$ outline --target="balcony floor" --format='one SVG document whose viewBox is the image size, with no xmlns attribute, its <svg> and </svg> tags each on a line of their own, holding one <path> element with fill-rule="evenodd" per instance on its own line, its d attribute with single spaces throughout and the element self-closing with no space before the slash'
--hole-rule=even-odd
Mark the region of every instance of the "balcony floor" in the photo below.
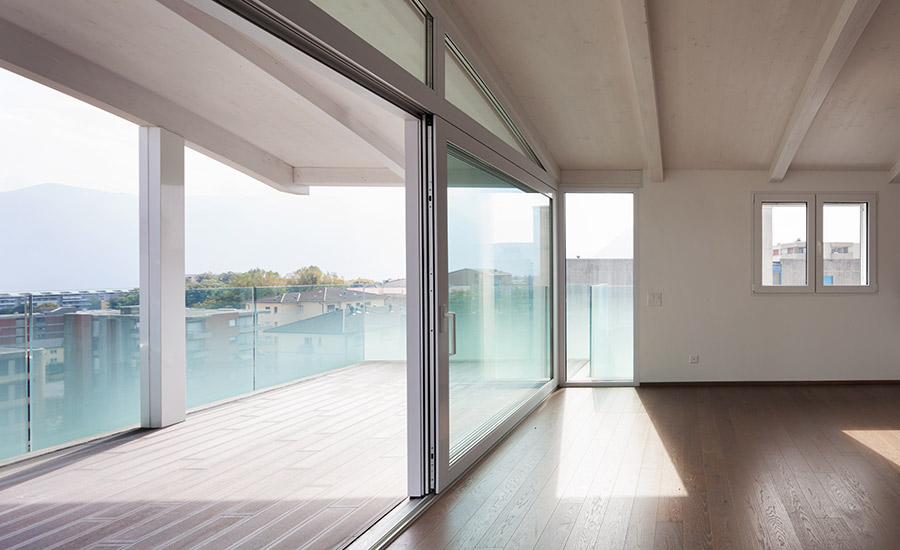
<svg viewBox="0 0 900 550">
<path fill-rule="evenodd" d="M 191 414 L 186 422 L 161 430 L 140 430 L 94 444 L 29 460 L 0 469 L 0 548 L 323 548 L 342 547 L 406 497 L 406 393 L 404 362 L 371 362 Z"/>
</svg>

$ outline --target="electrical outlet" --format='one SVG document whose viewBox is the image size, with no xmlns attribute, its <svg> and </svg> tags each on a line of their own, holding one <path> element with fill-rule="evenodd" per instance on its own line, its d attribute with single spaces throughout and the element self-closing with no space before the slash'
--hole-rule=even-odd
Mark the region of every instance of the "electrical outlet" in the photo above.
<svg viewBox="0 0 900 550">
<path fill-rule="evenodd" d="M 662 307 L 662 292 L 649 292 L 647 295 L 647 307 Z"/>
<path fill-rule="evenodd" d="M 699 364 L 699 355 L 697 354 L 692 354 L 690 355 L 689 356 L 689 363 L 692 364 Z"/>
</svg>

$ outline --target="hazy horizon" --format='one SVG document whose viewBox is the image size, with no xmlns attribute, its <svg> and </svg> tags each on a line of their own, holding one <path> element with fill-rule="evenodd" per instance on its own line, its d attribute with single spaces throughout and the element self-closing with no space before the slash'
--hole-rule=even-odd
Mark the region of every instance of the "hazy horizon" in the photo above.
<svg viewBox="0 0 900 550">
<path fill-rule="evenodd" d="M 112 288 L 130 288 L 139 285 L 138 198 L 139 186 L 138 125 L 7 70 L 0 71 L 0 184 L 0 230 L 6 237 L 0 250 L 5 259 L 0 274 L 0 291 Z M 286 273 L 311 264 L 346 278 L 392 279 L 405 277 L 405 201 L 403 188 L 312 188 L 307 196 L 286 194 L 196 151 L 185 148 L 185 265 L 187 273 L 244 271 L 255 268 Z M 16 201 L 11 193 L 31 194 L 30 200 Z M 107 193 L 86 198 L 89 193 Z"/>
<path fill-rule="evenodd" d="M 380 281 L 405 277 L 405 238 L 402 189 L 325 188 L 308 197 L 282 195 L 276 202 L 265 196 L 225 197 L 194 195 L 185 198 L 185 274 L 243 272 L 257 268 L 285 274 L 313 264 L 325 271 L 334 272 L 346 280 L 364 278 Z M 137 287 L 139 283 L 138 194 L 113 192 L 49 183 L 0 192 L 0 232 L 17 237 L 4 242 L 3 255 L 21 260 L 5 263 L 0 273 L 0 291 L 13 292 Z M 373 203 L 382 203 L 380 210 L 371 208 Z"/>
</svg>

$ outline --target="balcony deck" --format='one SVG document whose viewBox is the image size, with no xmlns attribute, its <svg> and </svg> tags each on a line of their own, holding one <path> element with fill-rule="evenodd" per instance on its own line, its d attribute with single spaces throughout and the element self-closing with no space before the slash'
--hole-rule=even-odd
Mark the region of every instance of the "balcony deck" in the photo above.
<svg viewBox="0 0 900 550">
<path fill-rule="evenodd" d="M 255 395 L 189 415 L 186 422 L 161 430 L 139 430 L 114 438 L 0 468 L 0 548 L 328 548 L 342 547 L 406 497 L 406 394 L 404 362 L 368 362 L 268 392 Z"/>
</svg>

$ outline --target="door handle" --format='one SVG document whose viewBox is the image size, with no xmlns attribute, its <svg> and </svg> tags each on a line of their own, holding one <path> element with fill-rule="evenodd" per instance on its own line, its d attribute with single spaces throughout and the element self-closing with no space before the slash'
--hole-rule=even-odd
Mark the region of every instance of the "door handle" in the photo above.
<svg viewBox="0 0 900 550">
<path fill-rule="evenodd" d="M 455 355 L 457 351 L 456 334 L 456 313 L 448 311 L 445 314 L 449 321 L 448 332 L 449 330 L 449 356 Z"/>
</svg>

